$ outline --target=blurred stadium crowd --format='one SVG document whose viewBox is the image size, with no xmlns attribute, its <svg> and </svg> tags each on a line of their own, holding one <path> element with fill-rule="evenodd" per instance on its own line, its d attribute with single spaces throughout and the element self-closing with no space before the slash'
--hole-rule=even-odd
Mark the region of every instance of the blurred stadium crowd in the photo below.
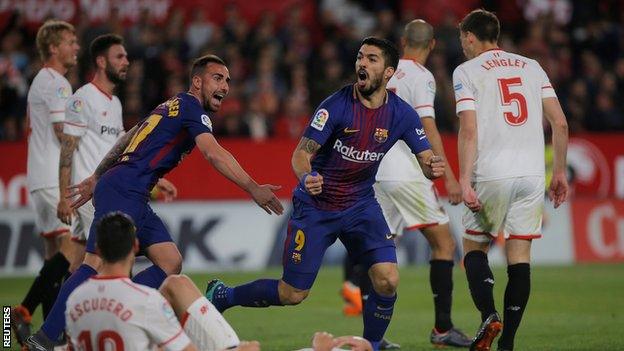
<svg viewBox="0 0 624 351">
<path fill-rule="evenodd" d="M 226 5 L 224 23 L 218 26 L 201 10 L 186 14 L 176 9 L 164 25 L 151 22 L 146 11 L 134 25 L 126 27 L 112 14 L 107 22 L 94 26 L 82 21 L 75 23 L 82 47 L 77 70 L 71 70 L 68 77 L 75 89 L 90 79 L 89 61 L 85 59 L 89 42 L 98 35 L 111 31 L 124 36 L 131 61 L 127 82 L 118 93 L 123 105 L 126 128 L 130 127 L 162 101 L 187 87 L 187 62 L 202 53 L 214 53 L 226 59 L 232 79 L 229 95 L 219 113 L 213 120 L 216 134 L 222 136 L 247 137 L 259 140 L 267 138 L 298 138 L 315 106 L 336 89 L 353 80 L 354 57 L 362 38 L 368 35 L 385 37 L 398 43 L 403 24 L 419 16 L 435 25 L 437 45 L 427 64 L 437 80 L 436 114 L 440 131 L 454 132 L 458 124 L 454 114 L 454 99 L 451 72 L 464 58 L 458 38 L 457 23 L 468 2 L 469 9 L 481 7 L 496 11 L 502 22 L 501 48 L 537 59 L 547 72 L 557 92 L 566 113 L 571 132 L 624 130 L 624 2 L 617 0 L 554 0 L 478 1 L 444 0 L 423 10 L 405 10 L 399 1 L 318 0 L 313 25 L 303 25 L 303 7 L 292 6 L 284 18 L 278 18 L 274 12 L 265 12 L 254 25 L 245 19 L 235 4 Z M 22 140 L 26 134 L 26 99 L 28 87 L 41 65 L 34 43 L 35 32 L 25 26 L 19 13 L 15 13 L 0 33 L 0 140 Z"/>
</svg>

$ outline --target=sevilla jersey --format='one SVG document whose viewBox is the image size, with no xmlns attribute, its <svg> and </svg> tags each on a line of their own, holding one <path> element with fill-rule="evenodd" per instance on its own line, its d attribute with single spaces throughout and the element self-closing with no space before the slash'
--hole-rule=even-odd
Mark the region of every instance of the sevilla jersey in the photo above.
<svg viewBox="0 0 624 351">
<path fill-rule="evenodd" d="M 94 276 L 73 291 L 68 298 L 66 306 L 66 330 L 74 349 L 81 351 L 100 350 L 155 350 L 159 348 L 166 350 L 182 350 L 190 344 L 190 340 L 183 330 L 171 306 L 158 291 L 147 286 L 136 284 L 126 277 L 110 277 Z"/>
<path fill-rule="evenodd" d="M 388 89 L 395 92 L 398 96 L 414 108 L 420 117 L 428 117 L 435 118 L 435 112 L 433 107 L 436 90 L 436 86 L 434 78 L 430 71 L 415 61 L 407 59 L 400 59 L 397 70 L 387 85 Z M 428 183 L 432 183 L 429 179 L 425 177 L 416 158 L 405 142 L 399 140 L 388 152 L 384 157 L 379 167 L 376 178 L 379 181 L 418 181 Z"/>
<path fill-rule="evenodd" d="M 60 144 L 54 132 L 53 123 L 64 122 L 66 101 L 72 93 L 71 85 L 64 76 L 52 68 L 44 67 L 38 72 L 32 83 L 27 97 L 28 113 L 30 133 L 28 139 L 27 183 L 30 192 L 39 189 L 59 186 L 58 175 L 60 148 Z"/>
<path fill-rule="evenodd" d="M 195 137 L 203 133 L 212 133 L 212 125 L 207 113 L 200 104 L 198 99 L 187 93 L 181 93 L 156 107 L 149 116 L 139 123 L 139 128 L 116 164 L 103 175 L 107 181 L 123 193 L 139 195 L 147 199 L 150 191 L 157 181 L 177 165 L 185 155 L 191 152 L 195 145 Z"/>
<path fill-rule="evenodd" d="M 498 49 L 487 51 L 457 67 L 452 75 L 456 99 L 456 113 L 472 109 L 476 111 L 477 131 L 478 136 L 477 157 L 473 173 L 473 180 L 481 181 L 523 176 L 544 176 L 544 141 L 542 121 L 543 115 L 542 99 L 557 96 L 546 74 L 538 63 L 534 60 Z"/>
<path fill-rule="evenodd" d="M 122 108 L 119 100 L 116 96 L 107 94 L 91 82 L 78 89 L 68 100 L 66 107 L 66 117 L 63 133 L 81 138 L 74 155 L 72 166 L 72 184 L 76 184 L 93 174 L 100 162 L 124 132 L 122 117 Z"/>
<path fill-rule="evenodd" d="M 373 185 L 379 164 L 386 153 L 399 140 L 404 140 L 414 154 L 431 148 L 429 144 L 416 111 L 392 92 L 388 92 L 384 104 L 375 109 L 366 108 L 356 97 L 354 86 L 349 85 L 336 92 L 321 103 L 310 124 L 304 132 L 304 136 L 317 142 L 321 147 L 311 161 L 312 170 L 317 172 L 323 176 L 323 190 L 321 194 L 312 197 L 299 186 L 294 190 L 294 196 L 323 210 L 340 210 L 350 207 L 360 200 L 374 197 Z"/>
</svg>

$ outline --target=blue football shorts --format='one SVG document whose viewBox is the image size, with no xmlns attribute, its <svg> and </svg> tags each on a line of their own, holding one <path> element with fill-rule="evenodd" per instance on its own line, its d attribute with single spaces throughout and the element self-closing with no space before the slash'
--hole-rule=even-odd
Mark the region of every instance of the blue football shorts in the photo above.
<svg viewBox="0 0 624 351">
<path fill-rule="evenodd" d="M 396 263 L 396 249 L 394 241 L 383 215 L 381 208 L 374 198 L 363 200 L 346 209 L 337 211 L 327 211 L 318 209 L 294 196 L 293 201 L 293 212 L 289 221 L 283 256 L 283 281 L 296 288 L 306 290 L 311 288 L 321 265 L 325 251 L 330 246 L 339 238 L 353 261 L 369 267 L 376 263 L 387 262 Z"/>
<path fill-rule="evenodd" d="M 145 198 L 135 197 L 121 193 L 116 187 L 111 184 L 103 177 L 98 182 L 94 191 L 93 202 L 95 209 L 94 221 L 92 223 L 86 247 L 86 251 L 90 253 L 95 253 L 95 249 L 97 238 L 97 225 L 102 217 L 112 212 L 119 211 L 124 213 L 132 218 L 137 229 L 136 234 L 139 243 L 140 253 L 144 253 L 146 248 L 156 243 L 173 241 L 169 232 L 162 221 L 153 211 Z"/>
</svg>

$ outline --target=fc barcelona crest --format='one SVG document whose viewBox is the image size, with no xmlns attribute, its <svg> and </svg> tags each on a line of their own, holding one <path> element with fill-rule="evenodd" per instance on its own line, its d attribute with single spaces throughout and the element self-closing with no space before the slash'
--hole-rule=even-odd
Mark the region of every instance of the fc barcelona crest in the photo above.
<svg viewBox="0 0 624 351">
<path fill-rule="evenodd" d="M 379 128 L 375 128 L 375 130 L 374 137 L 376 141 L 380 143 L 384 143 L 387 140 L 388 136 L 388 131 L 387 129 Z"/>
</svg>

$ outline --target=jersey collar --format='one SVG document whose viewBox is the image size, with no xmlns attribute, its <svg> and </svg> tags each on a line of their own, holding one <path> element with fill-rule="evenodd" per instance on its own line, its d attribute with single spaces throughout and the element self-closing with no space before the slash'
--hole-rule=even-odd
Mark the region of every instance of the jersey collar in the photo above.
<svg viewBox="0 0 624 351">
<path fill-rule="evenodd" d="M 353 99 L 359 102 L 359 100 L 357 96 L 356 89 L 356 84 L 353 84 L 352 87 L 352 95 Z M 388 91 L 386 89 L 385 94 L 384 105 L 388 103 L 389 97 Z"/>
</svg>

